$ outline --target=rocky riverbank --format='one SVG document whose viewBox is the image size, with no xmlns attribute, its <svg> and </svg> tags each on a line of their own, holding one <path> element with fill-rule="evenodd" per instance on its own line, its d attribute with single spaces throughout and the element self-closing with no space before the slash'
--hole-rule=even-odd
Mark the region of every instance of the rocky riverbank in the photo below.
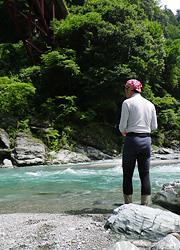
<svg viewBox="0 0 180 250">
<path fill-rule="evenodd" d="M 77 144 L 72 150 L 65 149 L 61 149 L 57 152 L 53 151 L 49 151 L 46 145 L 40 141 L 34 139 L 31 135 L 24 133 L 20 132 L 16 134 L 16 136 L 13 146 L 11 143 L 8 134 L 2 129 L 0 129 L 0 167 L 8 168 L 13 167 L 19 167 L 37 165 L 55 165 L 72 163 L 76 164 L 83 163 L 91 163 L 96 161 L 105 160 L 112 160 L 121 159 L 121 155 L 115 154 L 115 156 L 110 155 L 105 153 L 98 149 L 91 146 L 85 146 Z M 180 162 L 180 151 L 178 147 L 174 149 L 168 148 L 157 148 L 156 150 L 152 150 L 152 161 L 169 161 Z"/>
<path fill-rule="evenodd" d="M 49 249 L 68 250 L 78 250 L 76 249 L 85 250 L 104 250 L 106 249 L 118 240 L 116 235 L 112 232 L 110 230 L 106 231 L 104 227 L 108 215 L 104 216 L 99 214 L 88 215 L 78 215 L 56 214 L 0 214 L 0 249 L 27 250 Z"/>
<path fill-rule="evenodd" d="M 110 221 L 112 222 L 111 215 L 95 214 L 73 215 L 65 214 L 28 214 L 0 214 L 0 249 L 26 250 L 38 250 L 42 249 L 45 250 L 49 249 L 64 250 L 112 250 L 121 249 L 136 250 L 134 249 L 143 250 L 179 250 L 180 242 L 180 235 L 177 231 L 170 234 L 158 241 L 154 242 L 143 238 L 143 236 L 138 238 L 132 236 L 132 238 L 127 240 L 125 236 L 128 232 L 121 234 L 115 233 L 113 230 L 104 228 L 105 224 Z M 163 228 L 161 224 L 161 218 L 156 217 L 157 222 L 156 226 L 161 225 L 162 232 L 165 232 L 166 227 Z M 130 221 L 127 221 L 129 229 L 133 223 L 137 222 L 136 217 Z M 136 207 L 132 209 L 130 204 L 131 214 L 135 213 L 137 217 L 138 215 L 136 212 L 138 205 L 133 205 Z M 179 219 L 175 221 L 174 229 L 178 227 Z M 170 223 L 169 219 L 173 219 L 169 217 L 165 218 L 166 223 Z M 147 232 L 148 230 L 147 225 L 143 222 Z M 125 222 L 127 214 L 123 214 Z M 133 228 L 134 232 L 139 230 L 135 227 Z M 153 233 L 149 227 L 149 234 Z M 149 214 L 150 219 L 154 214 Z M 123 246 L 127 246 L 130 248 L 123 248 Z M 142 215 L 142 219 L 138 223 L 144 220 Z M 151 221 L 151 226 L 154 226 Z"/>
</svg>

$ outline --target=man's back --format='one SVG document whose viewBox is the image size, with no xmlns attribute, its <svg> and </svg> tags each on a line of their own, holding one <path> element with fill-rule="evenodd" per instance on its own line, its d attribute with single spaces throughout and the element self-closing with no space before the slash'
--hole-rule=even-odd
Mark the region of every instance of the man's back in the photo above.
<svg viewBox="0 0 180 250">
<path fill-rule="evenodd" d="M 139 93 L 135 93 L 131 98 L 127 99 L 123 102 L 122 111 L 121 117 L 122 115 L 122 117 L 120 125 L 120 130 L 124 131 L 125 126 L 127 128 L 126 132 L 145 133 L 150 133 L 152 129 L 153 130 L 157 128 L 156 113 L 154 105 L 149 101 L 141 96 Z"/>
</svg>

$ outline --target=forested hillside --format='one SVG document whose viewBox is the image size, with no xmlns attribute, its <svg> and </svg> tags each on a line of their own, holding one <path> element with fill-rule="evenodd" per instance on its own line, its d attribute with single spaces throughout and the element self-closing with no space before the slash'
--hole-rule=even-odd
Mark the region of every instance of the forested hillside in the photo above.
<svg viewBox="0 0 180 250">
<path fill-rule="evenodd" d="M 158 3 L 154 0 L 65 0 L 69 13 L 64 20 L 54 20 L 50 28 L 55 31 L 56 43 L 55 51 L 48 45 L 46 51 L 37 59 L 37 64 L 33 65 L 9 15 L 1 0 L 0 5 L 0 103 L 1 117 L 15 117 L 18 121 L 16 127 L 2 123 L 2 127 L 13 136 L 17 131 L 27 131 L 44 140 L 51 149 L 56 149 L 72 145 L 74 136 L 82 141 L 87 138 L 106 150 L 116 148 L 121 151 L 123 138 L 116 127 L 119 122 L 121 105 L 125 97 L 124 88 L 127 79 L 136 78 L 143 84 L 142 95 L 154 103 L 157 110 L 159 128 L 153 134 L 153 143 L 159 146 L 168 146 L 175 141 L 179 142 L 180 119 L 180 9 L 175 16 L 170 9 L 161 10 Z M 34 127 L 43 122 L 48 124 L 48 129 L 39 131 Z"/>
</svg>

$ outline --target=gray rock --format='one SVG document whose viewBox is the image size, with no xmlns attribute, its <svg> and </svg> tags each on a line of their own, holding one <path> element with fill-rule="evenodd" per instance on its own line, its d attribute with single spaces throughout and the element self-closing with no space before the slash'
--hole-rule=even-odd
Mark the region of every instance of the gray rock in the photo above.
<svg viewBox="0 0 180 250">
<path fill-rule="evenodd" d="M 101 151 L 92 147 L 88 146 L 87 149 L 87 155 L 90 159 L 95 160 L 99 160 L 112 159 L 112 157 L 106 154 L 105 154 Z"/>
<path fill-rule="evenodd" d="M 79 146 L 75 146 L 74 149 L 75 151 L 80 153 L 82 154 L 86 154 L 89 159 L 94 160 L 101 160 L 112 159 L 113 157 L 104 153 L 101 151 L 93 147 L 89 146 L 85 146 L 77 145 Z"/>
<path fill-rule="evenodd" d="M 180 248 L 180 242 L 177 238 L 170 234 L 171 235 L 168 235 L 164 238 L 159 241 L 150 248 L 150 250 L 179 250 Z"/>
<path fill-rule="evenodd" d="M 178 232 L 180 229 L 180 216 L 171 212 L 140 205 L 132 204 L 126 204 L 115 209 L 112 216 L 107 220 L 105 227 L 107 229 L 109 228 L 116 233 L 124 235 L 128 238 L 132 238 L 137 239 L 139 238 L 144 239 L 151 240 L 152 242 L 164 237 L 169 233 L 174 232 Z"/>
<path fill-rule="evenodd" d="M 150 247 L 152 243 L 150 241 L 140 240 L 135 240 L 131 243 L 138 247 L 145 248 L 146 248 Z"/>
<path fill-rule="evenodd" d="M 41 165 L 45 163 L 46 157 L 46 147 L 43 143 L 38 141 L 38 140 L 33 139 L 33 137 L 27 134 L 19 132 L 16 136 L 15 142 L 15 146 L 14 150 L 12 154 L 12 158 L 15 164 L 15 165 L 19 166 L 36 165 Z"/>
<path fill-rule="evenodd" d="M 131 242 L 125 241 L 121 241 L 114 244 L 114 245 L 108 248 L 108 250 L 139 250 L 139 248 L 138 248 L 133 244 Z"/>
<path fill-rule="evenodd" d="M 162 190 L 158 192 L 152 197 L 152 201 L 153 203 L 161 206 L 169 210 L 178 214 L 180 214 L 180 180 L 177 180 L 171 183 L 164 184 Z"/>
<path fill-rule="evenodd" d="M 75 163 L 90 162 L 90 159 L 85 155 L 83 155 L 79 153 L 72 152 L 68 150 L 64 149 L 60 149 L 58 153 L 54 152 L 50 152 L 51 164 L 60 164 Z"/>
<path fill-rule="evenodd" d="M 173 154 L 174 152 L 174 150 L 170 148 L 159 148 L 155 150 L 152 150 L 153 153 L 162 154 Z"/>
<path fill-rule="evenodd" d="M 9 136 L 6 132 L 5 130 L 0 128 L 0 148 L 6 149 L 4 148 L 8 149 L 9 147 L 10 149 L 11 143 L 9 139 Z"/>
</svg>

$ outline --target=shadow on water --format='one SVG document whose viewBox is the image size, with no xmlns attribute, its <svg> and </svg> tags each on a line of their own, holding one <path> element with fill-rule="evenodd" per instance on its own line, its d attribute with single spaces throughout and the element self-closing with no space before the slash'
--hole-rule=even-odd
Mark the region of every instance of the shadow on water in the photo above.
<svg viewBox="0 0 180 250">
<path fill-rule="evenodd" d="M 112 214 L 113 210 L 114 209 L 108 209 L 94 208 L 92 209 L 88 208 L 84 208 L 86 209 L 78 210 L 71 210 L 64 212 L 67 214 L 71 215 L 75 215 L 90 214 Z"/>
<path fill-rule="evenodd" d="M 86 208 L 79 210 L 69 210 L 65 212 L 66 214 L 75 215 L 90 214 L 112 214 L 114 209 L 117 207 L 121 206 L 122 205 L 124 204 L 113 204 L 115 207 L 111 209 L 97 208 Z"/>
</svg>

